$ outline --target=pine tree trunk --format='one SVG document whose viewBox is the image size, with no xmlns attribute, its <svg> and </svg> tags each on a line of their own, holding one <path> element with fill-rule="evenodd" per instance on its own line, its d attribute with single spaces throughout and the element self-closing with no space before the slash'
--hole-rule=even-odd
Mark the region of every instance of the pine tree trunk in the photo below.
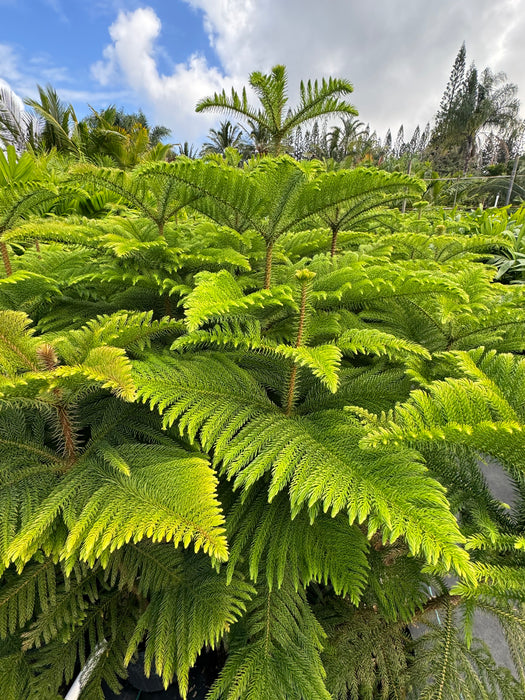
<svg viewBox="0 0 525 700">
<path fill-rule="evenodd" d="M 295 345 L 296 349 L 302 345 L 302 339 L 304 330 L 304 326 L 306 309 L 307 283 L 303 282 L 301 291 L 300 312 L 297 337 Z M 288 388 L 285 410 L 285 415 L 290 416 L 292 411 L 295 394 L 295 390 L 297 375 L 297 366 L 295 363 L 291 370 Z"/>
<path fill-rule="evenodd" d="M 164 304 L 165 315 L 171 318 L 172 316 L 172 308 L 170 296 L 166 293 L 163 298 Z"/>
<path fill-rule="evenodd" d="M 470 161 L 473 154 L 473 142 L 470 136 L 467 139 L 467 146 L 464 167 L 463 175 L 466 176 L 468 172 Z"/>
<path fill-rule="evenodd" d="M 331 247 L 331 255 L 332 259 L 335 255 L 336 251 L 337 240 L 338 234 L 338 229 L 334 229 L 332 232 Z"/>
<path fill-rule="evenodd" d="M 4 266 L 5 267 L 6 277 L 11 276 L 12 272 L 12 268 L 8 249 L 6 244 L 3 240 L 0 244 L 0 248 Z"/>
<path fill-rule="evenodd" d="M 62 436 L 64 442 L 63 447 L 65 456 L 69 462 L 74 462 L 76 455 L 76 448 L 75 431 L 69 414 L 66 407 L 61 402 L 57 406 L 57 414 Z"/>
<path fill-rule="evenodd" d="M 264 289 L 269 289 L 271 284 L 272 261 L 273 251 L 273 246 L 274 244 L 272 240 L 271 242 L 267 243 L 266 251 L 265 272 L 264 285 Z"/>
</svg>

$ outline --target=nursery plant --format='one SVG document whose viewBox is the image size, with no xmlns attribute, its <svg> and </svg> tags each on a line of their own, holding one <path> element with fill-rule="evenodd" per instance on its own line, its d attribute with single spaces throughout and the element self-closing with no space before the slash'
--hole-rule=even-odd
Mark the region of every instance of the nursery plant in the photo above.
<svg viewBox="0 0 525 700">
<path fill-rule="evenodd" d="M 189 673 L 203 650 L 215 649 L 224 663 L 207 697 L 214 700 L 423 699 L 525 697 L 523 547 L 525 342 L 522 286 L 500 284 L 488 259 L 508 241 L 504 235 L 452 230 L 386 233 L 369 225 L 377 206 L 422 196 L 419 180 L 377 171 L 325 172 L 320 163 L 302 165 L 282 156 L 233 168 L 217 160 L 146 164 L 128 173 L 88 166 L 72 167 L 69 178 L 51 190 L 60 197 L 44 217 L 26 207 L 8 229 L 12 267 L 0 281 L 0 693 L 9 700 L 60 699 L 83 668 L 82 700 L 102 699 L 107 686 L 116 692 L 140 651 L 147 674 L 156 673 L 188 695 Z M 499 667 L 471 627 L 477 608 L 502 621 L 516 670 Z M 495 457 L 516 488 L 516 503 L 510 508 L 493 497 L 479 463 Z M 62 215 L 64 200 L 99 197 L 114 207 L 92 216 Z M 2 189 L 0 221 L 7 220 L 14 200 Z M 335 247 L 330 221 L 339 221 Z M 344 217 L 364 230 L 350 231 Z"/>
</svg>

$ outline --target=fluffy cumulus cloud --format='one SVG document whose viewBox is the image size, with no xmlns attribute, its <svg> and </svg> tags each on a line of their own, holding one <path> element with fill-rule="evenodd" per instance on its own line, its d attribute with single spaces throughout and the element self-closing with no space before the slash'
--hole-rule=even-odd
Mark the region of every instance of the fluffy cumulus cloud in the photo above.
<svg viewBox="0 0 525 700">
<path fill-rule="evenodd" d="M 121 78 L 153 108 L 157 121 L 171 127 L 175 134 L 188 139 L 197 138 L 215 119 L 196 120 L 194 110 L 196 102 L 203 96 L 223 88 L 224 76 L 215 68 L 209 66 L 204 58 L 196 54 L 189 56 L 187 61 L 176 66 L 171 75 L 162 75 L 158 69 L 155 53 L 156 44 L 161 30 L 161 22 L 152 8 L 140 8 L 132 12 L 120 12 L 116 21 L 110 28 L 112 43 L 105 48 L 103 59 L 92 66 L 92 74 L 103 85 L 108 85 Z"/>
<path fill-rule="evenodd" d="M 488 65 L 494 70 L 504 70 L 525 94 L 525 83 L 521 71 L 525 57 L 523 0 L 462 0 L 443 0 L 439 3 L 424 3 L 419 0 L 332 0 L 328 4 L 299 0 L 183 0 L 202 16 L 203 26 L 220 64 L 220 69 L 209 65 L 201 55 L 191 55 L 168 75 L 161 74 L 157 60 L 162 24 L 153 9 L 144 7 L 127 12 L 122 10 L 110 29 L 111 42 L 100 61 L 93 66 L 93 75 L 104 85 L 120 78 L 138 95 L 159 121 L 171 127 L 176 138 L 195 139 L 204 135 L 212 122 L 202 115 L 196 116 L 193 109 L 198 99 L 223 88 L 245 84 L 250 70 L 267 70 L 277 63 L 286 64 L 289 72 L 291 95 L 301 78 L 314 78 L 330 75 L 348 78 L 355 84 L 354 102 L 363 120 L 370 123 L 381 133 L 402 123 L 409 129 L 432 118 L 449 75 L 451 65 L 462 42 L 466 41 L 468 58 L 482 68 Z"/>
</svg>

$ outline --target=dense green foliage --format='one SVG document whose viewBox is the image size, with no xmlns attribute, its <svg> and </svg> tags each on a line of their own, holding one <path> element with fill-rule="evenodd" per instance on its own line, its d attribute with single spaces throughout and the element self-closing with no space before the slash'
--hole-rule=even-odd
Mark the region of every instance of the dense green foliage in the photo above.
<svg viewBox="0 0 525 700">
<path fill-rule="evenodd" d="M 353 90 L 351 82 L 340 78 L 300 82 L 296 105 L 290 104 L 287 72 L 284 66 L 276 65 L 266 74 L 256 71 L 249 75 L 249 87 L 258 102 L 252 103 L 245 88 L 238 92 L 233 88 L 201 99 L 196 106 L 196 112 L 215 112 L 230 117 L 211 130 L 201 148 L 184 140 L 184 134 L 177 134 L 175 148 L 160 141 L 170 135 L 170 130 L 162 126 L 151 126 L 142 110 L 131 115 L 113 105 L 98 112 L 90 107 L 90 115 L 78 120 L 73 106 L 62 101 L 53 86 L 37 87 L 38 98 L 25 98 L 24 103 L 7 88 L 0 88 L 0 144 L 14 146 L 18 152 L 59 153 L 98 165 L 130 169 L 145 161 L 173 160 L 177 155 L 212 160 L 220 154 L 233 167 L 255 156 L 288 154 L 299 160 L 321 159 L 329 171 L 364 166 L 416 175 L 426 181 L 425 201 L 446 206 L 494 206 L 525 201 L 525 183 L 523 153 L 525 122 L 521 116 L 516 84 L 507 81 L 505 73 L 495 73 L 488 67 L 479 71 L 473 63 L 468 68 L 466 48 L 463 43 L 456 57 L 440 103 L 431 122 L 422 127 L 418 125 L 410 136 L 402 124 L 396 132 L 388 131 L 383 137 L 358 118 L 355 108 L 347 101 Z"/>
<path fill-rule="evenodd" d="M 320 161 L 298 162 L 286 155 L 238 162 L 233 158 L 150 160 L 127 170 L 17 153 L 13 146 L 0 156 L 0 242 L 3 264 L 0 284 L 0 696 L 16 700 L 50 700 L 63 697 L 72 680 L 87 663 L 82 700 L 103 698 L 103 682 L 116 691 L 130 661 L 143 651 L 146 669 L 188 694 L 189 674 L 203 648 L 221 649 L 226 661 L 208 696 L 216 700 L 372 700 L 525 697 L 524 471 L 525 319 L 521 253 L 525 211 L 447 212 L 421 205 L 425 183 L 407 175 L 368 168 L 338 169 Z M 517 673 L 498 666 L 472 629 L 478 608 L 501 621 Z M 517 493 L 512 508 L 494 498 L 481 467 L 490 456 L 498 461 Z M 327 97 L 331 83 L 304 87 L 304 98 Z M 118 114 L 94 115 L 91 130 Z M 260 92 L 274 87 L 267 75 Z"/>
</svg>

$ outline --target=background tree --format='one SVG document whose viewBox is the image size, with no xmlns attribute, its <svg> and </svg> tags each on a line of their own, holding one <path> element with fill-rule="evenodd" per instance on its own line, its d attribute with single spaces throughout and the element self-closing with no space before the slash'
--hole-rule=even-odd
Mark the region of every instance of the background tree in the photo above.
<svg viewBox="0 0 525 700">
<path fill-rule="evenodd" d="M 277 65 L 266 75 L 257 71 L 250 74 L 249 83 L 262 105 L 258 108 L 249 104 L 245 87 L 240 95 L 232 88 L 230 97 L 224 92 L 200 100 L 196 107 L 196 112 L 216 111 L 232 115 L 267 131 L 270 136 L 270 152 L 276 155 L 281 152 L 285 141 L 298 126 L 325 115 L 344 114 L 357 115 L 356 109 L 344 99 L 353 91 L 352 85 L 346 80 L 332 78 L 300 84 L 300 103 L 295 109 L 288 109 L 287 78 L 285 66 Z"/>
<path fill-rule="evenodd" d="M 240 128 L 234 125 L 228 120 L 220 123 L 218 129 L 210 129 L 208 135 L 209 141 L 204 143 L 200 153 L 204 155 L 212 153 L 224 154 L 226 148 L 239 148 L 242 143 L 242 133 Z"/>
<path fill-rule="evenodd" d="M 463 174 L 467 173 L 473 158 L 477 155 L 479 148 L 479 139 L 484 129 L 490 127 L 494 133 L 503 136 L 507 132 L 520 125 L 519 110 L 520 103 L 517 94 L 517 85 L 508 82 L 504 73 L 494 73 L 487 67 L 480 75 L 474 64 L 465 72 L 466 46 L 462 45 L 455 61 L 449 81 L 436 116 L 436 123 L 431 140 L 431 145 L 443 165 L 449 160 L 449 166 L 462 166 Z"/>
<path fill-rule="evenodd" d="M 40 126 L 36 117 L 33 113 L 27 112 L 23 107 L 23 102 L 17 97 L 13 91 L 8 88 L 0 88 L 0 142 L 4 146 L 11 145 L 15 147 L 18 153 L 28 150 L 36 150 L 39 139 Z"/>
<path fill-rule="evenodd" d="M 38 99 L 28 98 L 24 101 L 31 111 L 25 110 L 12 92 L 4 89 L 0 94 L 0 140 L 5 144 L 12 144 L 21 152 L 27 150 L 48 153 L 52 151 L 82 159 L 124 168 L 134 167 L 143 158 L 165 158 L 171 147 L 160 142 L 170 134 L 169 128 L 159 125 L 151 128 L 143 112 L 127 113 L 122 109 L 110 106 L 98 112 L 92 108 L 89 117 L 78 120 L 73 106 L 62 101 L 53 87 L 48 84 L 45 88 L 37 85 Z"/>
<path fill-rule="evenodd" d="M 297 159 L 332 159 L 338 162 L 345 161 L 354 165 L 358 163 L 364 151 L 364 145 L 369 135 L 366 125 L 355 117 L 341 117 L 341 123 L 333 126 L 329 129 L 325 120 L 320 124 L 318 120 L 307 130 L 298 127 L 292 138 L 292 149 Z"/>
<path fill-rule="evenodd" d="M 82 120 L 79 127 L 85 127 L 83 139 L 94 141 L 96 151 L 97 146 L 102 149 L 100 154 L 104 153 L 104 138 L 107 138 L 108 155 L 113 156 L 112 150 L 116 150 L 118 155 L 119 145 L 122 149 L 131 136 L 135 136 L 134 141 L 138 140 L 136 134 L 141 134 L 140 141 L 144 142 L 143 152 L 160 144 L 162 139 L 167 137 L 171 134 L 171 130 L 164 126 L 158 125 L 151 127 L 144 113 L 140 110 L 136 113 L 127 113 L 122 108 L 118 109 L 114 106 L 110 106 L 99 112 L 91 108 L 92 114 Z M 143 137 L 147 133 L 147 140 Z"/>
<path fill-rule="evenodd" d="M 39 148 L 45 151 L 49 151 L 54 148 L 58 151 L 80 155 L 81 149 L 77 133 L 78 121 L 73 106 L 62 101 L 53 87 L 49 84 L 44 88 L 37 84 L 38 99 L 27 98 L 23 101 L 32 109 L 40 121 Z"/>
</svg>

